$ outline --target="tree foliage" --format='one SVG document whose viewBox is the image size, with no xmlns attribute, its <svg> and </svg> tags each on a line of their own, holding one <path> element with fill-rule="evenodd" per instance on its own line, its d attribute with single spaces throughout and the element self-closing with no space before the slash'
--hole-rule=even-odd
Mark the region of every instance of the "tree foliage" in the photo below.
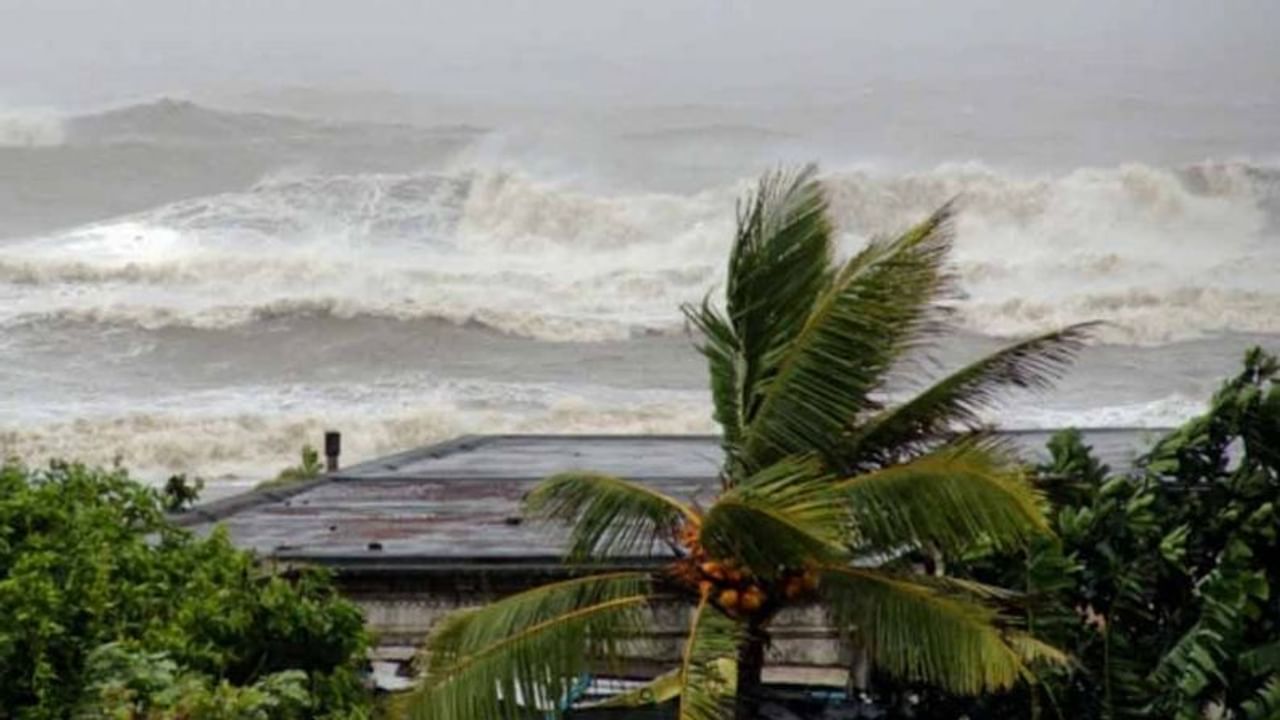
<svg viewBox="0 0 1280 720">
<path fill-rule="evenodd" d="M 82 717 L 224 717 L 213 710 L 248 703 L 245 717 L 277 718 L 360 715 L 368 703 L 357 674 L 367 642 L 359 609 L 336 595 L 329 579 L 321 570 L 306 570 L 289 579 L 269 572 L 251 554 L 235 549 L 221 530 L 199 539 L 170 525 L 165 517 L 163 494 L 132 481 L 125 472 L 56 462 L 43 471 L 9 463 L 0 468 L 0 718 L 65 718 L 77 707 Z M 209 711 L 180 710 L 207 695 Z M 120 710 L 114 714 L 92 714 L 109 706 Z"/>
<path fill-rule="evenodd" d="M 825 194 L 813 168 L 766 175 L 740 206 L 723 299 L 684 308 L 708 361 L 715 418 L 722 428 L 721 492 L 705 508 L 662 495 L 641 483 L 584 470 L 549 477 L 530 497 L 530 515 L 571 525 L 569 562 L 582 563 L 660 553 L 668 561 L 644 589 L 615 590 L 616 577 L 597 575 L 516 595 L 445 621 L 429 643 L 430 669 L 412 704 L 425 716 L 445 720 L 563 710 L 577 676 L 602 663 L 620 663 L 643 634 L 643 614 L 657 604 L 684 603 L 690 618 L 678 668 L 632 698 L 677 695 L 680 718 L 751 717 L 771 621 L 786 607 L 817 603 L 829 606 L 844 635 L 857 639 L 880 668 L 961 693 L 1008 689 L 1029 675 L 1033 663 L 1063 658 L 1024 633 L 993 599 L 1003 594 L 977 583 L 946 582 L 918 569 L 917 556 L 958 557 L 979 547 L 1019 548 L 1048 529 L 1038 494 L 1013 456 L 983 436 L 982 417 L 1008 389 L 1042 388 L 1063 370 L 1088 330 L 1076 326 L 1022 342 L 957 371 L 900 405 L 886 405 L 888 379 L 923 354 L 945 326 L 955 285 L 948 267 L 953 209 L 949 205 L 898 235 L 874 240 L 845 260 L 838 259 Z M 735 682 L 719 682 L 724 667 L 736 664 Z"/>
<path fill-rule="evenodd" d="M 92 678 L 75 713 L 77 720 L 114 720 L 120 718 L 145 718 L 149 720 L 196 718 L 203 720 L 268 720 L 305 718 L 311 705 L 306 672 L 290 670 L 264 676 L 248 686 L 236 686 L 226 680 L 216 681 L 209 676 L 180 668 L 166 653 L 140 651 L 115 642 L 94 649 L 87 658 L 87 677 Z"/>
<path fill-rule="evenodd" d="M 1247 353 L 1242 371 L 1226 381 L 1210 402 L 1208 411 L 1161 438 L 1130 474 L 1114 475 L 1093 456 L 1076 431 L 1061 432 L 1050 442 L 1051 461 L 1038 469 L 1042 484 L 1055 505 L 1050 517 L 1057 539 L 1037 539 L 1024 554 L 978 553 L 949 570 L 1027 590 L 1030 601 L 1024 610 L 1029 630 L 1073 655 L 1072 667 L 1046 671 L 1037 690 L 982 702 L 934 697 L 918 717 L 952 717 L 963 711 L 975 717 L 1041 716 L 1071 718 L 1198 718 L 1210 716 L 1254 720 L 1280 717 L 1280 526 L 1276 513 L 1280 487 L 1280 362 L 1257 348 Z"/>
</svg>

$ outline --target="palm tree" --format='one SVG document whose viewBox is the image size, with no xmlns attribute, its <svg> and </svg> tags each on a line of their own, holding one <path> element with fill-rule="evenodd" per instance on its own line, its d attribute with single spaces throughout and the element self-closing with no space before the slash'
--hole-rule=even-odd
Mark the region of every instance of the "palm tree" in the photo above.
<svg viewBox="0 0 1280 720">
<path fill-rule="evenodd" d="M 785 607 L 821 603 L 863 656 L 884 671 L 963 694 L 1005 689 L 1028 677 L 1031 661 L 1061 659 L 1057 652 L 1007 624 L 995 607 L 1009 599 L 1004 591 L 920 570 L 920 559 L 951 557 L 980 543 L 1011 548 L 1046 530 L 1038 494 L 979 418 L 1004 387 L 1042 388 L 1057 376 L 1085 340 L 1082 325 L 1024 340 L 958 370 L 903 403 L 889 405 L 884 393 L 887 376 L 927 354 L 927 346 L 943 329 L 955 287 L 946 263 L 951 244 L 949 205 L 896 238 L 876 240 L 844 262 L 836 262 L 827 202 L 813 166 L 797 172 L 769 173 L 739 208 L 723 309 L 708 301 L 684 308 L 709 363 L 715 416 L 722 429 L 721 491 L 706 509 L 621 478 L 590 472 L 567 472 L 545 479 L 527 499 L 530 515 L 570 524 L 568 561 L 589 570 L 591 561 L 643 554 L 671 554 L 660 571 L 585 573 L 447 617 L 428 642 L 429 669 L 411 704 L 419 717 L 467 719 L 519 715 L 519 704 L 556 705 L 588 669 L 623 659 L 643 632 L 655 604 L 684 602 L 690 609 L 677 667 L 653 686 L 677 697 L 679 718 L 749 717 L 760 682 L 770 623 Z"/>
</svg>

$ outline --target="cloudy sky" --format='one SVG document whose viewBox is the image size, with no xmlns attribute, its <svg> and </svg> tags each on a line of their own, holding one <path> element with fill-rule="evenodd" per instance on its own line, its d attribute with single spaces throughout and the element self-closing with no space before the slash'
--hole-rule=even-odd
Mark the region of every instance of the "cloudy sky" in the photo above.
<svg viewBox="0 0 1280 720">
<path fill-rule="evenodd" d="M 1273 0 L 1111 0 L 1092 2 L 978 0 L 950 3 L 904 0 L 876 2 L 746 2 L 678 0 L 539 0 L 535 2 L 453 0 L 0 0 L 0 104 L 69 107 L 118 102 L 146 96 L 294 86 L 367 89 L 485 99 L 693 101 L 750 97 L 779 90 L 820 93 L 850 91 L 875 81 L 931 84 L 980 80 L 1091 85 L 1123 94 L 1148 90 L 1268 98 L 1280 96 L 1280 63 L 1273 47 L 1280 25 L 1280 3 Z"/>
</svg>

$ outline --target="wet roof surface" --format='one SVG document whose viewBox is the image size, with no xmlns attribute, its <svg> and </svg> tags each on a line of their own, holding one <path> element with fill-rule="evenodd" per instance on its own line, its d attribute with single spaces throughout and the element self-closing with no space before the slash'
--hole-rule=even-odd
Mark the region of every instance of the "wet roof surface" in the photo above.
<svg viewBox="0 0 1280 720">
<path fill-rule="evenodd" d="M 224 524 L 236 544 L 280 559 L 299 559 L 363 567 L 549 561 L 561 557 L 564 535 L 556 528 L 521 521 L 520 500 L 542 477 L 567 469 L 590 469 L 632 478 L 678 498 L 709 501 L 716 490 L 720 452 L 717 438 L 701 436 L 492 436 L 467 437 L 356 465 L 320 479 L 289 488 L 258 491 L 202 505 L 183 517 L 181 523 L 206 532 L 216 523 Z M 1126 467 L 1146 437 L 1140 431 L 1087 431 L 1086 438 L 1112 467 Z M 1049 432 L 1010 433 L 1010 438 L 1032 453 L 1043 447 Z"/>
<path fill-rule="evenodd" d="M 703 436 L 486 436 L 460 439 L 454 443 L 415 451 L 355 466 L 340 473 L 343 478 L 439 478 L 458 479 L 527 478 L 537 480 L 557 472 L 573 469 L 586 469 L 631 477 L 675 477 L 711 479 L 715 476 L 721 460 L 721 452 L 716 438 Z"/>
</svg>

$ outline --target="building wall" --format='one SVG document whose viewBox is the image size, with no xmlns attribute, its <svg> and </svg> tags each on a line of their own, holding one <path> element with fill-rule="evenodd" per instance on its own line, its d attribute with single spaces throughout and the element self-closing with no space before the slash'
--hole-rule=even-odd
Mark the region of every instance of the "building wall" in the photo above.
<svg viewBox="0 0 1280 720">
<path fill-rule="evenodd" d="M 450 575 L 416 573 L 339 576 L 345 594 L 360 605 L 377 640 L 376 659 L 406 665 L 415 657 L 434 625 L 452 611 L 483 604 L 547 581 L 563 578 L 563 574 L 531 570 L 523 573 L 518 571 L 461 572 Z M 766 679 L 771 682 L 801 682 L 807 684 L 844 685 L 849 658 L 821 607 L 811 606 L 784 610 L 771 624 L 771 644 L 767 656 Z M 643 677 L 669 669 L 679 657 L 690 607 L 679 603 L 668 603 L 655 609 L 650 638 L 634 647 L 627 673 Z"/>
</svg>

